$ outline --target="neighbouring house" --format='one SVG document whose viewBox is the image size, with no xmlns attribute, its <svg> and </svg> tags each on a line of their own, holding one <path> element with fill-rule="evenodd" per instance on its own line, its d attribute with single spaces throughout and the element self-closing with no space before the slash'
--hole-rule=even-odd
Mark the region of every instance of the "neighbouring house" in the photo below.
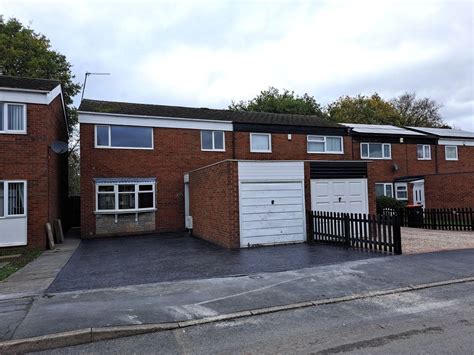
<svg viewBox="0 0 474 355">
<path fill-rule="evenodd" d="M 266 244 L 301 242 L 306 240 L 306 210 L 315 210 L 357 213 L 376 213 L 376 195 L 390 195 L 402 200 L 413 200 L 413 186 L 425 177 L 435 173 L 439 162 L 427 156 L 438 150 L 438 137 L 431 134 L 390 126 L 341 125 L 313 116 L 262 113 L 90 100 L 83 100 L 79 109 L 81 140 L 81 233 L 84 238 L 154 232 L 179 231 L 190 228 L 194 235 L 229 248 L 235 248 Z M 408 182 L 400 179 L 415 179 Z"/>
<path fill-rule="evenodd" d="M 47 248 L 47 239 L 45 223 L 64 218 L 67 207 L 67 155 L 56 154 L 51 148 L 52 142 L 63 142 L 62 146 L 67 146 L 68 138 L 66 115 L 60 82 L 52 80 L 35 79 L 0 75 L 0 247 L 21 246 Z"/>
</svg>

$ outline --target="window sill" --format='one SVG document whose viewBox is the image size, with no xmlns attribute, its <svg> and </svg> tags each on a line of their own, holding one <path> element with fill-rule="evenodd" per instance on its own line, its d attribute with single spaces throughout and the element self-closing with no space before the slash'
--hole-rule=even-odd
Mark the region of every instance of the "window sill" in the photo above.
<svg viewBox="0 0 474 355">
<path fill-rule="evenodd" d="M 113 149 L 130 150 L 154 150 L 154 147 L 120 147 L 102 146 L 97 146 L 96 144 L 95 148 L 98 149 Z"/>
<path fill-rule="evenodd" d="M 460 159 L 444 159 L 447 161 L 457 161 Z"/>
<path fill-rule="evenodd" d="M 392 160 L 392 158 L 377 158 L 365 157 L 361 157 L 361 160 Z"/>
<path fill-rule="evenodd" d="M 201 151 L 206 152 L 225 152 L 225 149 L 201 149 Z"/>
<path fill-rule="evenodd" d="M 95 211 L 92 213 L 97 214 L 110 214 L 114 215 L 119 214 L 127 214 L 144 213 L 153 212 L 157 210 L 156 208 L 148 208 L 150 209 L 131 210 L 124 210 L 104 211 Z"/>
<path fill-rule="evenodd" d="M 25 135 L 28 133 L 25 131 L 0 131 L 0 134 L 5 135 L 9 135 L 7 134 L 14 135 Z"/>
<path fill-rule="evenodd" d="M 25 218 L 28 216 L 25 214 L 21 214 L 23 215 L 14 215 L 0 216 L 0 222 L 1 220 L 10 219 Z"/>
<path fill-rule="evenodd" d="M 307 151 L 308 154 L 327 154 L 338 155 L 342 155 L 345 153 L 343 152 L 315 152 Z"/>
<path fill-rule="evenodd" d="M 272 153 L 272 151 L 257 151 L 253 150 L 255 151 L 249 151 L 252 153 Z"/>
<path fill-rule="evenodd" d="M 417 158 L 417 160 L 422 161 L 431 161 L 431 158 Z"/>
</svg>

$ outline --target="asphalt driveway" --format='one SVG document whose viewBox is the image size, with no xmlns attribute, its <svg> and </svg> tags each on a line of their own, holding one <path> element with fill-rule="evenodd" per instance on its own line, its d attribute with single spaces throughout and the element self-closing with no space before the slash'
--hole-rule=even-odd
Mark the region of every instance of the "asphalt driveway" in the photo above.
<svg viewBox="0 0 474 355">
<path fill-rule="evenodd" d="M 173 281 L 246 275 L 264 272 L 278 272 L 383 256 L 383 254 L 328 245 L 318 245 L 299 244 L 236 250 L 228 250 L 183 234 L 173 234 L 165 235 L 161 234 L 103 239 L 83 240 L 76 251 L 48 289 L 48 292 L 61 292 Z"/>
</svg>

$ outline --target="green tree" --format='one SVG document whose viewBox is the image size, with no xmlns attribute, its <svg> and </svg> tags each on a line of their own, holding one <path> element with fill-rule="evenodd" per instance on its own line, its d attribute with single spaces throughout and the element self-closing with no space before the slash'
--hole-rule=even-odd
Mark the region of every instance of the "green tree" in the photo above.
<svg viewBox="0 0 474 355">
<path fill-rule="evenodd" d="M 376 93 L 371 96 L 358 95 L 354 97 L 346 96 L 341 97 L 336 101 L 327 106 L 327 113 L 330 119 L 336 122 L 345 123 L 381 124 L 401 125 L 401 120 L 400 115 L 396 108 L 391 103 L 384 100 Z"/>
<path fill-rule="evenodd" d="M 74 96 L 80 92 L 81 85 L 74 81 L 74 76 L 71 71 L 72 66 L 67 60 L 65 56 L 52 49 L 49 39 L 42 34 L 36 32 L 32 29 L 21 24 L 15 17 L 5 21 L 0 14 L 0 68 L 4 75 L 19 76 L 37 78 L 54 79 L 60 81 L 62 86 L 63 94 L 67 112 L 69 131 L 71 136 L 77 123 L 77 113 L 75 107 L 72 106 Z"/>
<path fill-rule="evenodd" d="M 280 90 L 270 86 L 267 90 L 263 90 L 254 98 L 248 101 L 242 101 L 236 102 L 232 101 L 228 108 L 233 111 L 249 111 L 258 112 L 281 113 L 293 114 L 312 115 L 317 115 L 323 118 L 323 112 L 321 107 L 312 96 L 305 93 L 303 96 L 298 96 L 292 91 L 284 89 L 280 92 Z"/>
<path fill-rule="evenodd" d="M 391 100 L 391 103 L 399 113 L 400 117 L 400 123 L 405 126 L 450 128 L 442 119 L 439 110 L 442 106 L 435 101 L 429 98 L 417 98 L 416 93 L 405 93 Z"/>
</svg>

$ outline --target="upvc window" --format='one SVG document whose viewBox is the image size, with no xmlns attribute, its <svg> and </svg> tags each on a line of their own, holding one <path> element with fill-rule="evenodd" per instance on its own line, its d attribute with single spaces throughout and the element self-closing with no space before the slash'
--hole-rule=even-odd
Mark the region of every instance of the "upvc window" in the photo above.
<svg viewBox="0 0 474 355">
<path fill-rule="evenodd" d="M 127 126 L 111 125 L 95 125 L 95 146 L 99 148 L 148 149 L 153 149 L 153 129 L 149 127 Z"/>
<path fill-rule="evenodd" d="M 97 212 L 137 212 L 151 210 L 155 208 L 155 184 L 151 183 L 145 183 L 133 184 L 125 183 L 109 184 L 105 183 L 103 184 L 96 184 L 96 191 L 97 199 L 96 208 Z"/>
<path fill-rule="evenodd" d="M 218 131 L 203 130 L 201 133 L 201 151 L 225 151 L 225 139 L 223 131 Z"/>
<path fill-rule="evenodd" d="M 4 103 L 0 103 L 0 133 L 18 134 L 22 134 L 26 133 L 26 105 L 22 104 Z"/>
<path fill-rule="evenodd" d="M 396 195 L 395 195 L 397 200 L 407 200 L 408 198 L 408 194 L 407 183 L 399 183 L 395 184 L 395 191 Z"/>
<path fill-rule="evenodd" d="M 391 159 L 391 144 L 385 143 L 361 143 L 361 159 Z"/>
<path fill-rule="evenodd" d="M 393 187 L 392 183 L 377 183 L 375 184 L 376 190 L 376 197 L 386 196 L 387 197 L 393 197 Z"/>
<path fill-rule="evenodd" d="M 431 160 L 431 149 L 430 145 L 423 145 L 419 144 L 418 146 L 417 144 L 417 159 L 420 160 Z"/>
<path fill-rule="evenodd" d="M 307 153 L 324 153 L 343 154 L 343 138 L 339 136 L 321 136 L 307 135 Z"/>
<path fill-rule="evenodd" d="M 445 159 L 448 160 L 458 160 L 458 147 L 456 146 L 445 146 Z"/>
<path fill-rule="evenodd" d="M 0 181 L 0 218 L 26 216 L 26 181 Z"/>
<path fill-rule="evenodd" d="M 251 152 L 271 153 L 272 150 L 271 145 L 271 134 L 259 133 L 250 133 L 250 138 Z"/>
</svg>

